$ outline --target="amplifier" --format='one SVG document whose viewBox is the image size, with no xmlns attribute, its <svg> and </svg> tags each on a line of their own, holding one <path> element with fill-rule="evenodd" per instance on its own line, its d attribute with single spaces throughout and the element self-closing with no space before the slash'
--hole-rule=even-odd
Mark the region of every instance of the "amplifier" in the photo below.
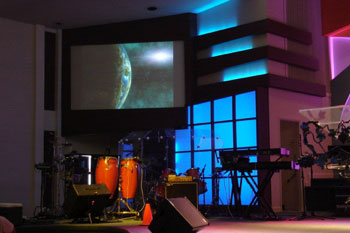
<svg viewBox="0 0 350 233">
<path fill-rule="evenodd" d="M 187 197 L 188 200 L 191 201 L 194 206 L 198 208 L 198 183 L 196 182 L 168 182 L 166 183 L 165 184 L 165 198 L 170 198 Z"/>
</svg>

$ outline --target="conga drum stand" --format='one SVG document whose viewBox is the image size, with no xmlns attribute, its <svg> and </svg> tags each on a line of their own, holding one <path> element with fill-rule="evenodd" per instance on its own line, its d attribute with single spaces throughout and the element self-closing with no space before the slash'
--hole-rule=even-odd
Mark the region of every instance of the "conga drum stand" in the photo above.
<svg viewBox="0 0 350 233">
<path fill-rule="evenodd" d="M 117 205 L 117 212 L 115 212 L 115 214 L 120 215 L 129 214 L 134 215 L 138 217 L 140 214 L 140 213 L 131 207 L 128 203 L 128 199 L 123 199 L 120 195 L 121 191 L 121 187 L 120 184 L 118 188 L 119 194 L 119 196 L 116 201 Z M 121 208 L 121 203 L 123 203 L 128 210 L 126 211 L 122 211 Z"/>
</svg>

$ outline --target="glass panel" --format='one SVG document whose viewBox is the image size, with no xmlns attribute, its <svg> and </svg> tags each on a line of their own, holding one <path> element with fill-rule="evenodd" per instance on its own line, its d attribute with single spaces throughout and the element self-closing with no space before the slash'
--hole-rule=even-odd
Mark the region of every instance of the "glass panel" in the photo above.
<svg viewBox="0 0 350 233">
<path fill-rule="evenodd" d="M 176 152 L 181 151 L 190 151 L 191 149 L 191 133 L 190 128 L 186 128 L 188 129 L 176 130 L 175 131 L 175 150 Z"/>
<path fill-rule="evenodd" d="M 227 97 L 225 98 L 214 100 L 214 121 L 221 121 L 232 120 L 232 97 Z"/>
<path fill-rule="evenodd" d="M 193 106 L 193 124 L 206 123 L 210 122 L 211 121 L 210 108 L 210 102 L 206 102 L 204 103 L 198 104 Z"/>
<path fill-rule="evenodd" d="M 199 205 L 211 205 L 212 203 L 212 180 L 210 179 L 204 179 L 205 183 L 206 181 L 207 191 L 204 193 L 199 195 Z"/>
<path fill-rule="evenodd" d="M 247 120 L 243 121 L 237 121 L 236 124 L 236 130 L 237 136 L 236 134 L 237 142 L 237 147 L 256 147 L 257 145 L 257 140 L 256 120 Z"/>
<path fill-rule="evenodd" d="M 176 174 L 183 173 L 185 173 L 187 169 L 191 168 L 191 153 L 176 153 L 175 156 L 175 170 Z"/>
<path fill-rule="evenodd" d="M 207 125 L 202 125 L 194 126 L 194 150 L 204 150 L 211 149 L 211 125 L 209 124 L 205 124 Z"/>
<path fill-rule="evenodd" d="M 236 96 L 236 119 L 253 118 L 257 117 L 256 116 L 256 102 L 255 91 L 250 92 L 245 93 L 237 95 Z"/>
<path fill-rule="evenodd" d="M 230 178 L 222 178 L 220 179 L 219 180 L 219 204 L 222 205 L 230 205 L 230 202 L 232 190 L 232 183 Z M 232 198 L 232 204 L 234 204 L 234 198 Z"/>
<path fill-rule="evenodd" d="M 215 149 L 222 149 L 233 148 L 233 123 L 231 122 L 228 122 L 224 123 L 218 123 L 214 124 L 214 133 L 215 141 L 214 139 L 215 145 Z"/>
</svg>

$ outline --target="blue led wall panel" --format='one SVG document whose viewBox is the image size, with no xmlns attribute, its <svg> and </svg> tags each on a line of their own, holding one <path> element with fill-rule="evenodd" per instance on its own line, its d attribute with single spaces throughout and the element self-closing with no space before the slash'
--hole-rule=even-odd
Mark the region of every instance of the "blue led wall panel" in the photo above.
<svg viewBox="0 0 350 233">
<path fill-rule="evenodd" d="M 175 150 L 176 152 L 181 151 L 191 151 L 191 132 L 190 128 L 186 128 L 188 129 L 178 130 L 176 130 L 175 133 Z"/>
<path fill-rule="evenodd" d="M 212 183 L 211 179 L 205 179 L 204 181 L 206 182 L 207 190 L 208 191 L 204 193 L 199 195 L 199 205 L 211 205 L 212 203 Z"/>
<path fill-rule="evenodd" d="M 199 168 L 201 172 L 204 168 L 204 179 L 207 184 L 208 191 L 199 196 L 199 205 L 208 205 L 212 204 L 213 185 L 213 168 L 221 166 L 219 159 L 219 150 L 223 149 L 228 150 L 244 149 L 249 148 L 253 149 L 257 147 L 256 108 L 256 95 L 254 91 L 244 93 L 214 100 L 189 107 L 189 118 L 193 118 L 193 123 L 188 125 L 188 129 L 182 130 L 176 130 L 175 160 L 176 174 L 182 173 L 191 167 L 191 161 L 194 160 L 193 168 Z M 214 191 L 219 193 L 219 204 L 229 204 L 232 187 L 228 172 L 218 179 L 218 185 Z M 242 194 L 241 198 L 244 205 L 249 204 L 254 194 L 249 185 L 244 180 L 242 188 Z M 251 162 L 257 162 L 257 157 L 253 155 L 249 157 Z M 256 180 L 257 170 L 253 170 L 251 174 Z M 241 176 L 240 172 L 237 176 Z"/>
<path fill-rule="evenodd" d="M 224 205 L 230 205 L 232 189 L 232 182 L 230 178 L 220 178 L 219 180 L 218 178 L 219 186 L 219 204 Z M 235 203 L 234 198 L 232 198 L 232 204 L 234 205 Z"/>
<path fill-rule="evenodd" d="M 214 141 L 215 145 L 215 149 L 226 149 L 233 148 L 233 123 L 231 122 L 227 122 L 223 123 L 215 123 L 214 126 L 214 136 L 215 140 Z"/>
<path fill-rule="evenodd" d="M 200 168 L 200 170 L 201 172 L 204 167 L 204 176 L 207 177 L 211 177 L 212 173 L 211 151 L 205 151 L 203 152 L 195 152 L 194 155 L 194 167 L 196 168 Z"/>
<path fill-rule="evenodd" d="M 190 167 L 191 169 L 191 153 L 176 153 L 175 156 L 175 160 L 176 168 L 175 170 L 176 174 L 182 173 L 186 172 Z"/>
<path fill-rule="evenodd" d="M 232 120 L 232 96 L 224 98 L 214 100 L 214 120 L 215 122 L 219 121 L 223 121 Z"/>
<path fill-rule="evenodd" d="M 242 205 L 249 205 L 251 201 L 254 196 L 254 192 L 251 189 L 251 188 L 248 183 L 247 183 L 245 179 L 242 180 L 241 193 L 241 199 Z M 257 177 L 252 178 L 254 179 L 256 183 L 258 182 Z M 239 178 L 239 180 L 241 179 L 243 178 Z M 256 189 L 255 191 L 257 191 Z"/>
<path fill-rule="evenodd" d="M 209 123 L 211 121 L 210 108 L 210 102 L 206 102 L 204 103 L 198 104 L 193 106 L 193 124 L 205 123 Z"/>
<path fill-rule="evenodd" d="M 257 137 L 256 120 L 244 120 L 240 121 L 236 121 L 236 130 L 237 148 L 246 147 L 256 147 L 257 145 Z"/>
<path fill-rule="evenodd" d="M 251 92 L 245 93 L 237 95 L 236 95 L 235 99 L 236 113 L 236 119 L 242 119 L 251 118 L 255 118 L 256 116 L 256 98 L 255 91 L 253 91 Z"/>
<path fill-rule="evenodd" d="M 194 150 L 206 150 L 211 149 L 211 125 L 209 124 L 204 124 L 206 125 L 202 125 L 194 126 Z"/>
</svg>

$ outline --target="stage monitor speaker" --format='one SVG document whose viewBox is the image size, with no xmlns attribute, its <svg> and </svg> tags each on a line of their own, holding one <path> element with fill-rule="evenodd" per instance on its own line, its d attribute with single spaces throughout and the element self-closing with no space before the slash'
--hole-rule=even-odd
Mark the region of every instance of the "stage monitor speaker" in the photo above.
<svg viewBox="0 0 350 233">
<path fill-rule="evenodd" d="M 153 233 L 188 233 L 197 231 L 202 228 L 209 225 L 208 221 L 188 199 L 186 197 L 182 198 L 165 198 L 159 205 L 151 223 L 148 228 Z"/>
<path fill-rule="evenodd" d="M 108 203 L 108 199 L 111 193 L 103 182 L 102 184 L 93 184 L 89 185 L 85 184 L 73 184 L 66 194 L 63 207 L 64 207 L 65 214 L 69 217 L 76 218 L 85 216 L 89 213 L 94 216 L 98 216 L 106 206 Z"/>
<path fill-rule="evenodd" d="M 198 207 L 198 186 L 197 182 L 167 182 L 165 185 L 165 198 L 170 198 L 187 197 L 197 209 Z"/>
</svg>

